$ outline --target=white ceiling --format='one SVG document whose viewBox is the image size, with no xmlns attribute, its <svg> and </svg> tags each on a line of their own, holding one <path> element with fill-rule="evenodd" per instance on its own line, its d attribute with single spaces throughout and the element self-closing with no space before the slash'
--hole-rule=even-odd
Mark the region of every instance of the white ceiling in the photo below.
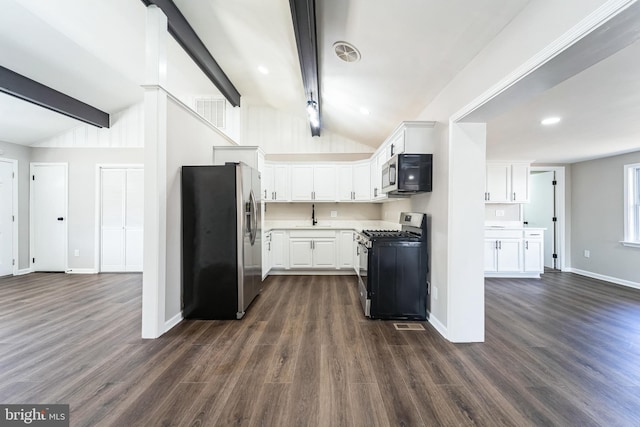
<svg viewBox="0 0 640 427">
<path fill-rule="evenodd" d="M 412 120 L 485 45 L 526 6 L 529 0 L 454 0 L 443 2 L 404 0 L 389 6 L 388 0 L 324 0 L 317 3 L 320 76 L 324 130 L 377 147 L 401 120 Z M 140 0 L 111 0 L 107 2 L 79 0 L 0 0 L 0 64 L 112 114 L 142 99 L 145 9 Z M 633 125 L 639 111 L 638 60 L 640 49 L 635 45 L 488 123 L 488 157 L 493 159 L 520 158 L 548 162 L 573 161 L 637 149 L 638 126 Z M 242 95 L 242 104 L 266 104 L 290 114 L 305 116 L 305 100 L 288 0 L 173 0 Z M 4 96 L 0 98 L 0 140 L 28 145 L 77 125 L 76 121 Z M 168 55 L 177 66 L 169 71 L 169 88 L 179 94 L 217 92 L 173 41 Z M 335 41 L 346 41 L 361 49 L 362 61 L 350 64 L 338 60 L 331 47 Z M 538 126 L 539 118 L 554 110 L 563 116 L 563 122 L 549 129 Z M 267 76 L 257 71 L 260 64 L 271 70 Z M 362 106 L 371 111 L 367 117 L 359 113 Z"/>
</svg>

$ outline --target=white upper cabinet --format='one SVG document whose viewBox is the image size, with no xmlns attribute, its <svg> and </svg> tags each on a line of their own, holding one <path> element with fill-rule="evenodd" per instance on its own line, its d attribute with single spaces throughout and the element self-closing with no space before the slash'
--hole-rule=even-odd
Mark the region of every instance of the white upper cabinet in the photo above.
<svg viewBox="0 0 640 427">
<path fill-rule="evenodd" d="M 381 191 L 382 184 L 382 179 L 381 172 L 383 164 L 389 159 L 385 156 L 385 151 L 381 151 L 372 159 L 371 164 L 371 200 L 382 200 L 387 198 L 387 195 Z"/>
<path fill-rule="evenodd" d="M 337 170 L 335 165 L 291 165 L 291 201 L 336 201 Z"/>
<path fill-rule="evenodd" d="M 263 196 L 263 200 L 268 201 L 290 201 L 290 182 L 289 166 L 282 164 L 265 164 L 261 179 Z"/>
<path fill-rule="evenodd" d="M 339 201 L 368 201 L 371 199 L 370 188 L 371 171 L 369 162 L 362 162 L 357 164 L 337 165 L 338 187 L 337 193 Z"/>
<path fill-rule="evenodd" d="M 529 181 L 530 167 L 529 163 L 520 162 L 518 163 L 494 162 L 488 162 L 486 169 L 486 182 L 485 201 L 489 203 L 525 203 L 529 201 Z"/>
</svg>

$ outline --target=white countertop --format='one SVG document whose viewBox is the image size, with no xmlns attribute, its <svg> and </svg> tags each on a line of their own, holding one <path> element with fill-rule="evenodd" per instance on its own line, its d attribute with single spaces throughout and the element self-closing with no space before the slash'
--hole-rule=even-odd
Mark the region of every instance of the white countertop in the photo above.
<svg viewBox="0 0 640 427">
<path fill-rule="evenodd" d="M 283 229 L 305 230 L 354 230 L 360 232 L 365 229 L 370 230 L 399 230 L 401 226 L 397 223 L 377 220 L 327 220 L 319 221 L 315 226 L 311 225 L 311 219 L 307 220 L 266 220 L 264 223 L 264 231 Z"/>
<path fill-rule="evenodd" d="M 485 225 L 485 230 L 514 230 L 518 231 L 529 230 L 546 230 L 546 228 L 535 227 L 523 226 L 524 225 L 518 226 L 505 226 L 487 225 L 486 227 Z"/>
</svg>

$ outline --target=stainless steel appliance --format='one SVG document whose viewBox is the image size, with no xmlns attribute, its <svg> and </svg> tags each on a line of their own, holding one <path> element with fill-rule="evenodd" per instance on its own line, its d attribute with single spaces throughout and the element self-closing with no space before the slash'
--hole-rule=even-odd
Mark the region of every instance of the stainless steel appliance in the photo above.
<svg viewBox="0 0 640 427">
<path fill-rule="evenodd" d="M 359 257 L 358 279 L 360 300 L 365 316 L 382 319 L 400 319 L 425 320 L 427 307 L 428 255 L 427 228 L 427 215 L 422 213 L 404 213 L 400 215 L 401 230 L 363 230 L 356 238 L 358 245 L 357 253 Z"/>
<path fill-rule="evenodd" d="M 209 319 L 242 319 L 249 305 L 260 292 L 262 287 L 261 266 L 261 197 L 259 172 L 243 163 L 228 163 L 218 166 L 182 166 L 182 291 L 183 313 L 184 318 Z"/>
<path fill-rule="evenodd" d="M 382 192 L 390 196 L 407 196 L 418 193 L 432 191 L 432 154 L 396 154 L 383 164 L 381 173 L 382 179 Z"/>
</svg>

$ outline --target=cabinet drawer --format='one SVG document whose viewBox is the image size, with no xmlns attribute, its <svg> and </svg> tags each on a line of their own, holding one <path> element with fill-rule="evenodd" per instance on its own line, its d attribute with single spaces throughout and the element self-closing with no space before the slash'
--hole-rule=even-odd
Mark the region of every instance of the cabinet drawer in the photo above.
<svg viewBox="0 0 640 427">
<path fill-rule="evenodd" d="M 522 238 L 522 230 L 485 230 L 485 238 L 492 239 L 518 238 Z"/>
<path fill-rule="evenodd" d="M 544 231 L 542 230 L 525 230 L 524 233 L 524 237 L 527 238 L 543 238 L 544 234 Z"/>
<path fill-rule="evenodd" d="M 289 237 L 294 238 L 335 238 L 336 234 L 335 230 L 289 230 Z"/>
</svg>

